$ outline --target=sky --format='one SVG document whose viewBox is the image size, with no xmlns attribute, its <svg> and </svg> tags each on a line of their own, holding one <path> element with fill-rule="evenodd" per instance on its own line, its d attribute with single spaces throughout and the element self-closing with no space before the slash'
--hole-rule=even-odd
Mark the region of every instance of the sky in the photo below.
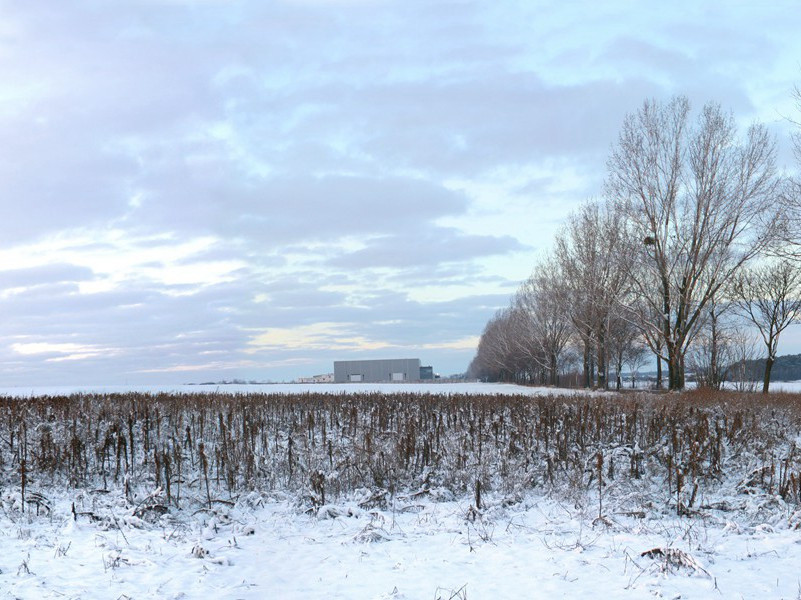
<svg viewBox="0 0 801 600">
<path fill-rule="evenodd" d="M 280 381 L 332 371 L 334 359 L 417 357 L 443 375 L 465 371 L 486 322 L 528 275 L 572 210 L 600 193 L 607 157 L 625 115 L 648 99 L 687 95 L 695 107 L 717 101 L 743 125 L 764 121 L 776 137 L 780 167 L 794 170 L 787 117 L 798 115 L 791 92 L 801 81 L 801 16 L 794 2 L 550 2 L 335 0 L 128 0 L 0 1 L 0 380 L 6 385 L 181 383 L 235 379 Z M 801 334 L 789 333 L 781 351 L 801 351 Z"/>
</svg>

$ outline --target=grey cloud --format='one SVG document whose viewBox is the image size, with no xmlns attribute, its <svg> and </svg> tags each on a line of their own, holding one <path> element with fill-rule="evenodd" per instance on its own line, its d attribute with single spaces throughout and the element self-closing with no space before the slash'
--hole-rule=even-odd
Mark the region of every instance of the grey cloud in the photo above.
<svg viewBox="0 0 801 600">
<path fill-rule="evenodd" d="M 368 169 L 377 164 L 392 164 L 432 172 L 463 175 L 492 169 L 502 164 L 523 164 L 556 154 L 591 154 L 606 150 L 610 136 L 616 132 L 632 98 L 641 98 L 658 93 L 662 88 L 646 79 L 632 78 L 617 82 L 603 80 L 573 85 L 548 85 L 532 72 L 513 72 L 491 66 L 444 78 L 435 75 L 407 81 L 376 80 L 353 87 L 330 83 L 315 87 L 300 87 L 272 101 L 266 121 L 258 118 L 247 139 L 250 150 L 268 161 L 276 161 L 269 145 L 258 142 L 270 137 L 276 115 L 295 114 L 294 125 L 285 135 L 289 151 L 277 161 L 282 168 L 301 169 L 317 166 L 294 147 L 307 147 L 311 140 L 325 140 L 330 147 L 337 140 L 347 140 L 346 146 L 337 153 L 326 151 L 323 165 L 334 168 L 338 162 L 346 168 Z M 298 112 L 304 105 L 312 110 Z"/>
<path fill-rule="evenodd" d="M 475 5 L 467 4 L 457 11 L 411 4 L 402 20 L 390 6 L 350 11 L 346 20 L 338 9 L 243 5 L 234 11 L 210 4 L 190 13 L 176 4 L 148 14 L 137 3 L 122 3 L 113 10 L 87 4 L 70 11 L 16 11 L 40 37 L 32 71 L 50 79 L 63 70 L 69 77 L 54 80 L 52 96 L 14 122 L 19 130 L 6 132 L 11 140 L 25 140 L 40 116 L 50 123 L 27 150 L 13 152 L 18 162 L 5 173 L 15 196 L 26 198 L 26 209 L 17 211 L 14 234 L 39 232 L 127 215 L 128 226 L 220 231 L 259 239 L 259 234 L 281 241 L 290 230 L 302 236 L 326 227 L 347 232 L 377 226 L 360 195 L 371 184 L 373 205 L 421 195 L 425 206 L 438 206 L 442 199 L 430 197 L 441 174 L 465 174 L 490 170 L 502 164 L 521 164 L 557 154 L 588 154 L 597 160 L 620 125 L 626 100 L 654 94 L 658 88 L 646 80 L 598 81 L 575 85 L 545 84 L 536 74 L 523 70 L 513 72 L 498 63 L 513 58 L 516 47 L 488 36 Z M 388 166 L 422 170 L 434 177 L 428 193 L 410 189 L 397 175 L 374 175 Z M 234 145 L 209 133 L 219 123 L 233 129 Z M 249 171 L 248 160 L 278 174 L 266 178 Z M 385 71 L 388 62 L 410 69 L 407 76 L 396 77 Z M 137 191 L 143 194 L 142 209 L 130 211 L 128 202 Z M 83 37 L 74 36 L 88 20 L 99 24 Z M 320 176 L 343 170 L 355 175 L 352 179 Z M 428 12 L 447 15 L 446 22 L 421 17 Z M 299 218 L 287 217 L 287 206 L 296 206 Z M 372 39 L 373 52 L 365 58 L 363 48 Z M 333 43 L 332 51 L 320 52 L 327 40 Z M 353 27 L 366 37 L 352 38 Z M 244 43 L 258 40 L 253 51 Z M 402 46 L 384 40 L 407 40 Z M 55 50 L 61 41 L 68 51 Z M 368 56 L 382 57 L 374 65 Z M 42 163 L 49 168 L 40 178 Z"/>
<path fill-rule="evenodd" d="M 511 236 L 467 235 L 452 228 L 420 226 L 418 230 L 400 235 L 382 237 L 371 240 L 366 248 L 333 258 L 328 262 L 333 266 L 345 268 L 406 267 L 421 265 L 433 265 L 454 261 L 466 261 L 476 258 L 524 250 L 525 246 Z M 398 248 L 403 248 L 404 252 L 398 252 Z"/>
<path fill-rule="evenodd" d="M 720 72 L 720 61 L 698 60 L 698 55 L 709 56 L 708 42 L 700 36 L 694 38 L 694 44 L 667 48 L 636 38 L 626 36 L 615 39 L 594 62 L 600 67 L 605 67 L 633 73 L 647 71 L 655 79 L 682 80 L 682 87 L 678 90 L 663 89 L 659 95 L 663 97 L 678 93 L 688 96 L 698 108 L 709 101 L 715 101 L 740 114 L 749 114 L 754 108 L 747 91 L 742 85 L 741 73 Z M 768 46 L 761 47 L 759 53 L 748 55 L 752 59 L 756 56 L 771 56 L 775 52 Z M 755 69 L 760 60 L 752 60 L 752 65 Z"/>
<path fill-rule="evenodd" d="M 79 282 L 92 280 L 95 276 L 90 268 L 69 264 L 49 264 L 30 268 L 4 270 L 0 271 L 0 289 L 35 286 L 65 282 Z"/>
<path fill-rule="evenodd" d="M 305 239 L 329 239 L 356 234 L 370 234 L 411 228 L 437 217 L 462 213 L 467 208 L 467 200 L 463 195 L 426 181 L 399 177 L 337 176 L 269 179 L 243 187 L 231 182 L 236 180 L 233 173 L 224 178 L 197 172 L 176 179 L 168 172 L 161 178 L 153 178 L 144 183 L 154 191 L 146 193 L 140 210 L 143 223 L 181 230 L 217 232 L 227 236 L 246 237 L 253 243 L 267 247 Z M 191 208 L 187 209 L 186 197 L 192 198 Z"/>
<path fill-rule="evenodd" d="M 296 290 L 292 290 L 275 293 L 270 295 L 267 305 L 268 308 L 272 306 L 278 309 L 290 310 L 294 311 L 300 309 L 316 308 L 321 309 L 328 309 L 344 303 L 346 299 L 346 295 L 341 292 L 322 291 L 314 289 L 310 289 L 305 291 Z M 321 320 L 325 318 L 325 313 L 318 313 L 317 316 Z"/>
<path fill-rule="evenodd" d="M 635 37 L 623 36 L 613 40 L 604 50 L 596 60 L 598 64 L 613 62 L 619 65 L 636 65 L 650 69 L 672 73 L 682 70 L 690 69 L 693 65 L 693 61 L 681 47 L 664 48 Z"/>
<path fill-rule="evenodd" d="M 101 369 L 119 377 L 139 371 L 202 362 L 207 355 L 222 362 L 253 361 L 257 363 L 285 360 L 293 357 L 313 360 L 318 356 L 322 369 L 333 358 L 329 352 L 300 353 L 293 351 L 262 351 L 257 355 L 241 354 L 249 335 L 246 323 L 254 327 L 288 327 L 328 320 L 350 323 L 355 335 L 366 335 L 371 339 L 385 339 L 395 348 L 407 347 L 411 335 L 418 346 L 473 335 L 472 319 L 485 315 L 487 302 L 503 303 L 506 297 L 472 298 L 432 305 L 408 300 L 405 294 L 378 292 L 362 299 L 359 306 L 347 305 L 341 295 L 319 293 L 308 302 L 299 301 L 298 295 L 315 293 L 314 288 L 300 289 L 294 297 L 287 291 L 274 295 L 273 302 L 257 304 L 244 300 L 240 289 L 217 286 L 197 293 L 197 297 L 171 297 L 156 293 L 121 292 L 104 298 L 102 294 L 73 303 L 59 302 L 59 312 L 41 319 L 21 312 L 25 327 L 2 326 L 0 332 L 6 340 L 31 342 L 67 343 L 110 350 L 88 361 L 48 362 L 43 369 L 41 361 L 62 357 L 59 351 L 29 355 L 4 354 L 3 363 L 8 368 L 21 368 L 27 374 L 40 373 L 64 382 L 91 375 L 93 369 Z M 183 380 L 196 380 L 196 376 L 190 373 Z M 2 310 L 14 307 L 6 301 Z M 231 368 L 220 372 L 231 376 Z"/>
<path fill-rule="evenodd" d="M 436 286 L 442 288 L 446 288 L 454 286 L 467 286 L 484 284 L 508 289 L 513 292 L 519 285 L 521 281 L 506 278 L 498 275 L 477 273 L 474 264 L 467 262 L 460 263 L 450 263 L 443 265 L 425 265 L 399 269 L 386 277 L 387 282 L 408 285 Z"/>
</svg>

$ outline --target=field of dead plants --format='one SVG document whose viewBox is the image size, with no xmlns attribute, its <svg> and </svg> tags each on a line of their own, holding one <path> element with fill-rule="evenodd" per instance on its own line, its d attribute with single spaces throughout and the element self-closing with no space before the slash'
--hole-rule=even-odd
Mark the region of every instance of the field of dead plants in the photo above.
<svg viewBox="0 0 801 600">
<path fill-rule="evenodd" d="M 787 511 L 801 502 L 801 396 L 780 394 L 769 396 L 691 392 L 680 395 L 616 394 L 535 397 L 413 394 L 187 395 L 80 395 L 0 400 L 0 465 L 4 498 L 10 509 L 22 512 L 49 511 L 49 490 L 121 493 L 140 516 L 235 503 L 240 496 L 253 492 L 290 494 L 310 512 L 358 494 L 364 505 L 384 506 L 395 496 L 427 495 L 436 498 L 469 498 L 478 511 L 489 496 L 513 504 L 529 493 L 554 495 L 593 507 L 602 520 L 610 510 L 639 514 L 656 512 L 688 515 L 738 509 L 732 498 L 764 498 L 764 505 Z"/>
<path fill-rule="evenodd" d="M 544 597 L 670 597 L 797 598 L 801 519 L 801 395 L 579 393 L 532 396 L 522 387 L 519 395 L 418 393 L 396 392 L 240 394 L 206 393 L 80 394 L 23 398 L 0 397 L 0 598 L 258 598 L 461 599 L 530 597 L 534 581 Z"/>
</svg>

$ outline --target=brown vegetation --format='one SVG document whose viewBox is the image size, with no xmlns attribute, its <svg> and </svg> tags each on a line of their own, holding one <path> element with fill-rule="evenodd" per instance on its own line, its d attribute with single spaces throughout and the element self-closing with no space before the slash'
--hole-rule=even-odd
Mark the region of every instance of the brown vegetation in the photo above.
<svg viewBox="0 0 801 600">
<path fill-rule="evenodd" d="M 459 496 L 493 492 L 514 497 L 532 488 L 601 494 L 611 484 L 664 490 L 671 506 L 680 512 L 694 510 L 705 496 L 725 485 L 776 495 L 791 503 L 801 502 L 801 451 L 795 443 L 801 428 L 801 396 L 778 394 L 767 398 L 743 394 L 700 392 L 683 394 L 642 394 L 548 397 L 403 394 L 295 395 L 82 395 L 28 399 L 0 398 L 0 463 L 3 485 L 29 495 L 52 486 L 95 490 L 124 489 L 126 495 L 158 492 L 166 506 L 210 506 L 255 490 L 303 495 L 309 504 L 319 506 L 362 488 L 371 491 L 371 497 L 447 490 Z"/>
</svg>

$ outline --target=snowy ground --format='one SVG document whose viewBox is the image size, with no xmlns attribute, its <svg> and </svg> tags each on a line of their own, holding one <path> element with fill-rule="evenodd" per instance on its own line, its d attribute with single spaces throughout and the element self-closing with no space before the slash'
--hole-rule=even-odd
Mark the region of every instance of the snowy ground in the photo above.
<svg viewBox="0 0 801 600">
<path fill-rule="evenodd" d="M 621 476 L 606 482 L 600 509 L 593 469 L 558 471 L 573 474 L 572 484 L 558 476 L 555 485 L 546 486 L 543 474 L 533 480 L 519 477 L 504 497 L 486 493 L 479 511 L 472 496 L 455 497 L 436 483 L 421 493 L 400 492 L 395 496 L 351 488 L 334 505 L 314 506 L 311 496 L 301 488 L 287 494 L 234 491 L 233 495 L 204 492 L 197 472 L 186 474 L 179 507 L 166 508 L 163 491 L 142 497 L 156 486 L 142 468 L 126 499 L 122 475 L 110 491 L 101 491 L 96 473 L 79 489 L 57 483 L 68 471 L 46 478 L 46 464 L 30 475 L 23 514 L 20 469 L 9 451 L 1 463 L 7 476 L 0 488 L 0 598 L 137 598 L 296 598 L 473 600 L 487 598 L 801 598 L 801 513 L 797 490 L 792 504 L 773 494 L 773 479 L 799 485 L 796 458 L 801 447 L 801 430 L 784 404 L 754 410 L 733 404 L 731 409 L 746 425 L 727 435 L 712 429 L 702 435 L 724 439 L 720 473 L 701 483 L 699 497 L 686 516 L 677 516 L 675 481 L 672 496 L 660 452 L 643 457 L 644 478 Z M 366 385 L 220 386 L 220 392 L 287 392 L 318 391 L 551 394 L 553 389 L 482 384 Z M 36 411 L 28 415 L 32 465 L 51 425 L 36 422 Z M 131 388 L 36 389 L 19 395 L 131 390 Z M 552 415 L 572 414 L 566 398 L 531 412 L 531 419 L 551 415 L 548 406 L 562 407 Z M 5 450 L 17 425 L 8 416 L 0 443 Z M 500 432 L 529 423 L 510 420 L 517 412 L 507 412 Z M 471 454 L 462 470 L 489 464 L 486 451 L 479 464 Z M 670 432 L 672 412 L 657 411 L 664 430 Z M 140 388 L 136 391 L 201 391 L 201 385 L 176 389 Z M 644 433 L 652 419 L 646 415 L 621 409 L 621 415 L 639 415 Z M 434 481 L 446 479 L 450 463 L 442 463 Z M 606 461 L 626 447 L 605 448 Z M 284 447 L 266 445 L 265 460 Z M 690 440 L 696 434 L 684 432 L 684 420 L 675 431 Z M 213 500 L 213 510 L 203 500 L 232 497 L 232 502 Z M 88 457 L 99 450 L 95 433 Z M 453 428 L 444 430 L 448 438 L 462 434 Z M 685 504 L 690 496 L 689 480 L 682 495 Z M 494 422 L 483 418 L 487 437 Z M 63 459 L 68 446 L 55 445 Z M 544 470 L 536 460 L 530 473 Z M 365 406 L 362 421 L 373 412 Z M 616 455 L 623 470 L 628 461 Z M 685 444 L 684 455 L 695 446 Z M 656 443 L 666 445 L 670 435 Z"/>
<path fill-rule="evenodd" d="M 420 393 L 443 394 L 494 394 L 513 395 L 517 394 L 533 396 L 566 393 L 570 394 L 583 391 L 543 387 L 533 387 L 496 383 L 399 383 L 361 384 L 291 384 L 240 385 L 172 385 L 150 386 L 128 386 L 122 385 L 10 387 L 0 387 L 0 396 L 19 397 L 68 395 L 78 393 L 93 393 L 104 394 L 134 392 L 145 393 L 222 393 L 229 394 L 252 393 L 275 394 L 299 394 L 308 392 L 333 394 L 350 393 Z"/>
<path fill-rule="evenodd" d="M 775 392 L 783 391 L 784 392 L 801 392 L 801 381 L 796 381 L 784 382 L 778 381 L 776 382 L 771 382 L 770 387 L 770 391 Z M 756 388 L 756 391 L 761 391 L 762 384 L 759 382 Z"/>
<path fill-rule="evenodd" d="M 580 393 L 593 393 L 583 389 L 521 386 L 513 384 L 472 382 L 470 383 L 388 383 L 366 384 L 299 384 L 291 383 L 265 384 L 191 385 L 187 384 L 138 386 L 134 385 L 112 385 L 0 387 L 0 396 L 15 397 L 54 396 L 87 393 L 105 394 L 134 392 L 143 393 L 181 393 L 185 394 L 208 393 L 240 394 L 247 393 L 280 394 L 325 393 L 330 394 L 353 393 L 419 393 L 442 394 L 491 394 L 536 396 L 545 395 L 558 395 Z M 773 382 L 770 389 L 774 392 L 801 392 L 801 380 L 791 382 Z M 644 391 L 650 390 L 650 383 L 644 382 L 637 388 Z M 761 384 L 754 389 L 761 391 Z M 689 382 L 688 388 L 693 387 L 693 383 Z M 629 391 L 627 384 L 623 391 Z"/>
<path fill-rule="evenodd" d="M 368 493 L 339 505 L 322 507 L 315 516 L 288 499 L 265 499 L 254 493 L 230 507 L 134 516 L 122 497 L 87 493 L 61 497 L 47 514 L 20 516 L 6 492 L 0 519 L 0 598 L 258 598 L 427 599 L 576 598 L 798 598 L 801 587 L 801 533 L 781 510 L 771 511 L 763 521 L 744 511 L 690 518 L 651 514 L 641 515 L 608 514 L 605 523 L 593 522 L 597 512 L 550 499 L 531 497 L 505 508 L 499 500 L 479 513 L 470 511 L 470 502 L 424 496 L 398 498 L 383 509 L 359 503 Z M 97 520 L 81 514 L 74 520 L 70 509 L 74 500 L 78 513 L 92 511 Z M 665 555 L 642 556 L 658 547 Z"/>
</svg>

